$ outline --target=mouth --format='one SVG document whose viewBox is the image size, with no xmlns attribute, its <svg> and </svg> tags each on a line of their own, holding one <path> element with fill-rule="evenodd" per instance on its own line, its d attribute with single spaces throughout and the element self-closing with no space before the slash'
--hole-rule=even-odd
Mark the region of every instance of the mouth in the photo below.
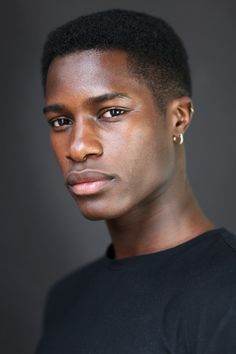
<svg viewBox="0 0 236 354">
<path fill-rule="evenodd" d="M 66 179 L 66 184 L 70 191 L 74 194 L 78 196 L 94 195 L 103 192 L 109 188 L 114 180 L 114 176 L 109 175 L 103 172 L 95 170 L 85 170 L 81 171 L 73 171 L 69 173 Z"/>
</svg>

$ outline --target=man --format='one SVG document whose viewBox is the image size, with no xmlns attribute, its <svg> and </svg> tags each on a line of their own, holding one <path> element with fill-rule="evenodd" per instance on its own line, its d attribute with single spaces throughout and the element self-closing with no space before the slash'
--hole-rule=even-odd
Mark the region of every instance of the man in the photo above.
<svg viewBox="0 0 236 354">
<path fill-rule="evenodd" d="M 65 183 L 84 216 L 92 220 L 105 219 L 110 233 L 112 242 L 103 257 L 68 276 L 53 287 L 47 300 L 43 335 L 36 354 L 62 353 L 137 354 L 153 353 L 228 354 L 236 353 L 236 237 L 223 228 L 217 228 L 202 212 L 192 191 L 185 170 L 184 134 L 191 121 L 193 110 L 191 95 L 191 83 L 187 55 L 181 41 L 172 28 L 162 20 L 145 14 L 121 10 L 111 10 L 78 18 L 57 29 L 50 34 L 45 45 L 42 60 L 42 69 L 45 94 L 45 114 L 51 127 L 51 143 L 65 179 Z"/>
</svg>

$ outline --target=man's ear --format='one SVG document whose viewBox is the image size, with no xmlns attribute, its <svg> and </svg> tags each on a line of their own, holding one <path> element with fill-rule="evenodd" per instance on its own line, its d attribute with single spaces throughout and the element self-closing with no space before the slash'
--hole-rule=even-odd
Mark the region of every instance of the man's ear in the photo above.
<svg viewBox="0 0 236 354">
<path fill-rule="evenodd" d="M 191 98 L 186 96 L 182 96 L 184 97 L 177 98 L 173 100 L 169 103 L 168 109 L 168 113 L 171 124 L 172 132 L 173 135 L 178 136 L 185 133 L 191 122 L 193 113 L 194 112 Z"/>
</svg>

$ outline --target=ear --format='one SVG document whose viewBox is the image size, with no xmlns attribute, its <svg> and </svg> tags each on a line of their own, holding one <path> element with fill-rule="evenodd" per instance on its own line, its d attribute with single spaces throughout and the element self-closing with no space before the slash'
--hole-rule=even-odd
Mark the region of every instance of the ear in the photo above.
<svg viewBox="0 0 236 354">
<path fill-rule="evenodd" d="M 179 136 L 180 134 L 184 134 L 191 122 L 193 113 L 194 111 L 192 101 L 190 97 L 184 96 L 183 97 L 177 98 L 171 101 L 168 106 L 168 113 L 171 124 L 172 134 L 176 136 Z"/>
</svg>

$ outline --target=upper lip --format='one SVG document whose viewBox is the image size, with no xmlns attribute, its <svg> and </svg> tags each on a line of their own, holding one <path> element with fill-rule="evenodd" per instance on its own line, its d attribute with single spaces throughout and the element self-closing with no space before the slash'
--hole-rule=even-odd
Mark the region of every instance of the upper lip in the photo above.
<svg viewBox="0 0 236 354">
<path fill-rule="evenodd" d="M 67 175 L 66 180 L 66 184 L 70 186 L 71 186 L 82 183 L 87 183 L 97 181 L 113 179 L 115 177 L 110 175 L 109 175 L 101 171 L 96 170 L 92 170 L 86 169 L 87 170 L 77 171 L 72 171 Z"/>
</svg>

